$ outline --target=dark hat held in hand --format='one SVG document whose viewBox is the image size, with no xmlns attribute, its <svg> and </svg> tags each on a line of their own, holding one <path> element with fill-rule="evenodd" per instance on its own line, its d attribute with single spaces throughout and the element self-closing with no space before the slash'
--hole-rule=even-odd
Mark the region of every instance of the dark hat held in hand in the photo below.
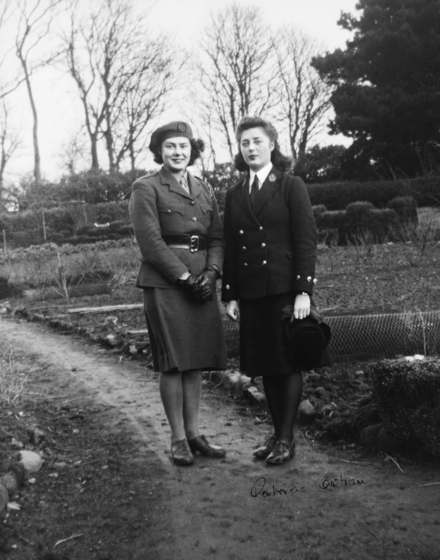
<svg viewBox="0 0 440 560">
<path fill-rule="evenodd" d="M 323 322 L 318 312 L 313 307 L 311 313 L 307 318 L 303 319 L 286 320 L 286 336 L 292 351 L 292 355 L 295 366 L 301 369 L 307 370 L 322 365 L 330 365 L 321 363 L 324 353 L 330 341 L 331 335 L 331 330 L 330 326 Z M 284 314 L 287 319 L 288 313 Z"/>
</svg>

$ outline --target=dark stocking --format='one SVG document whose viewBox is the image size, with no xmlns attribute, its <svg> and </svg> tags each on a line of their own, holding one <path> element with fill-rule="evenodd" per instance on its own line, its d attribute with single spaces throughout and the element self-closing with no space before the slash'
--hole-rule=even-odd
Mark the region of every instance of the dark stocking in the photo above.
<svg viewBox="0 0 440 560">
<path fill-rule="evenodd" d="M 282 412 L 279 401 L 277 382 L 278 378 L 273 376 L 262 376 L 263 386 L 270 414 L 271 415 L 274 427 L 274 433 L 277 439 L 279 438 L 281 426 Z"/>
<path fill-rule="evenodd" d="M 293 441 L 293 428 L 299 405 L 301 401 L 302 391 L 302 375 L 298 373 L 285 376 L 263 376 L 263 385 L 274 426 L 275 435 L 281 442 L 290 443 Z"/>
</svg>

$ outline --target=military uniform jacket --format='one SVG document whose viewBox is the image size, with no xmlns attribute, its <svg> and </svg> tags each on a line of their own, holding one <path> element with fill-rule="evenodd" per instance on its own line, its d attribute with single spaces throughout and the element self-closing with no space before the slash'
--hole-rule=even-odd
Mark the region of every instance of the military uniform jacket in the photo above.
<svg viewBox="0 0 440 560">
<path fill-rule="evenodd" d="M 188 173 L 188 183 L 191 194 L 188 194 L 167 169 L 162 167 L 159 171 L 139 179 L 133 184 L 129 208 L 135 235 L 141 251 L 142 261 L 136 283 L 137 287 L 152 287 L 171 288 L 180 276 L 188 270 L 194 274 L 200 273 L 203 269 L 212 264 L 222 269 L 224 253 L 224 243 L 223 232 L 216 202 L 210 186 L 200 179 Z M 201 235 L 207 237 L 207 250 L 192 252 L 187 249 L 178 249 L 169 247 L 162 238 L 169 235 Z"/>
<path fill-rule="evenodd" d="M 289 292 L 306 292 L 312 295 L 315 281 L 315 271 L 317 232 L 308 192 L 302 180 L 272 168 L 271 172 L 259 191 L 255 204 L 251 209 L 249 193 L 249 177 L 230 188 L 227 192 L 225 206 L 224 226 L 226 250 L 223 274 L 222 301 L 253 299 Z"/>
</svg>

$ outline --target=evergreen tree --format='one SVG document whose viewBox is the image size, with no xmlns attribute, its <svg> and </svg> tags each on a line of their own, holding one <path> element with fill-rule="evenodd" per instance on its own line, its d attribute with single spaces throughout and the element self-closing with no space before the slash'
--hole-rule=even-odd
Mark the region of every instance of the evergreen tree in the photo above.
<svg viewBox="0 0 440 560">
<path fill-rule="evenodd" d="M 332 134 L 341 133 L 354 139 L 344 158 L 346 168 L 350 167 L 352 178 L 365 178 L 372 175 L 387 177 L 412 176 L 440 169 L 440 2 L 436 0 L 360 0 L 356 7 L 361 12 L 358 18 L 346 13 L 342 14 L 338 24 L 354 34 L 344 51 L 340 49 L 313 60 L 313 65 L 324 79 L 335 87 L 332 99 L 335 115 L 329 126 Z"/>
</svg>

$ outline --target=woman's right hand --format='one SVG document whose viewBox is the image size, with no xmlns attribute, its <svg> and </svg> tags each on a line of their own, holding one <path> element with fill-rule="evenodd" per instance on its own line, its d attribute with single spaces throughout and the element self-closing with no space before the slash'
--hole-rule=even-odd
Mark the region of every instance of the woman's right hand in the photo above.
<svg viewBox="0 0 440 560">
<path fill-rule="evenodd" d="M 227 313 L 228 318 L 234 321 L 238 320 L 239 309 L 239 305 L 238 301 L 234 300 L 232 300 L 227 303 L 226 315 Z"/>
</svg>

